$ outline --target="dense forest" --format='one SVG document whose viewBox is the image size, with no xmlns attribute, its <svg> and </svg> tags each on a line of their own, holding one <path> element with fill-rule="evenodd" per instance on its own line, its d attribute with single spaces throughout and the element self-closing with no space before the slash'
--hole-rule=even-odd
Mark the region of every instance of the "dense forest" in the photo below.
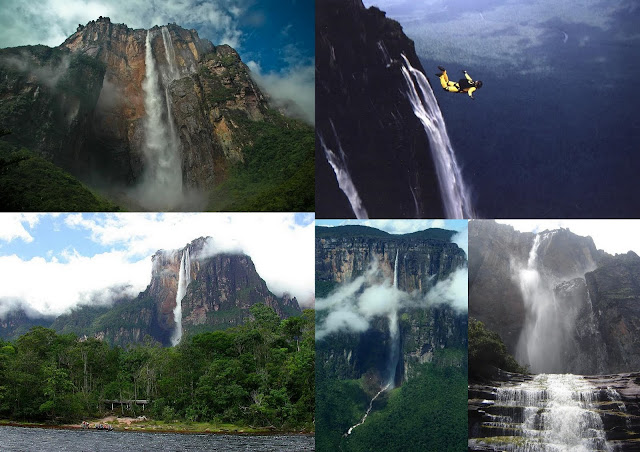
<svg viewBox="0 0 640 452">
<path fill-rule="evenodd" d="M 342 380 L 325 377 L 323 365 L 317 367 L 317 397 L 324 402 L 318 405 L 317 416 L 316 447 L 318 451 L 367 451 L 374 450 L 397 451 L 460 451 L 460 444 L 466 444 L 467 432 L 467 375 L 466 354 L 464 350 L 444 349 L 438 351 L 432 362 L 420 364 L 415 367 L 415 375 L 399 387 L 384 393 L 375 401 L 366 422 L 354 429 L 351 435 L 344 435 L 350 427 L 361 421 L 373 395 L 380 389 L 378 385 L 371 386 L 371 380 L 366 375 L 356 380 Z M 461 367 L 450 364 L 462 363 Z"/>
<path fill-rule="evenodd" d="M 495 332 L 488 330 L 482 322 L 470 317 L 468 330 L 469 346 L 469 376 L 471 380 L 481 380 L 486 378 L 490 378 L 495 375 L 496 369 L 500 369 L 511 372 L 520 373 L 529 373 L 529 369 L 519 364 L 512 355 L 509 354 L 505 345 L 499 335 Z"/>
<path fill-rule="evenodd" d="M 155 419 L 221 423 L 287 430 L 305 428 L 312 431 L 315 402 L 314 372 L 315 366 L 314 329 L 314 312 L 306 309 L 301 316 L 281 320 L 271 308 L 258 304 L 251 308 L 252 320 L 240 326 L 222 331 L 208 332 L 191 337 L 175 348 L 163 348 L 150 341 L 146 344 L 123 348 L 92 338 L 79 338 L 72 334 L 57 334 L 51 329 L 35 327 L 12 343 L 0 340 L 0 418 L 56 423 L 69 422 L 106 414 L 112 408 L 104 400 L 150 400 L 144 414 Z M 142 406 L 132 405 L 128 411 L 118 406 L 116 414 L 142 415 Z"/>
</svg>

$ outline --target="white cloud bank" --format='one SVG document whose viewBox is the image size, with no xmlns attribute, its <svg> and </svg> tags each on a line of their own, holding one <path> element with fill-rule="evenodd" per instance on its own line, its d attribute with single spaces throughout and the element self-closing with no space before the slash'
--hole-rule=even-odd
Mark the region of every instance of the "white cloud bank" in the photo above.
<svg viewBox="0 0 640 452">
<path fill-rule="evenodd" d="M 285 110 L 288 115 L 293 116 L 313 125 L 315 121 L 315 67 L 313 61 L 292 62 L 284 69 L 277 72 L 263 72 L 259 63 L 250 60 L 247 65 L 251 71 L 252 76 L 261 89 L 269 95 L 273 104 Z"/>
<path fill-rule="evenodd" d="M 392 282 L 383 278 L 376 261 L 374 261 L 366 273 L 347 283 L 341 285 L 325 298 L 316 300 L 316 310 L 329 312 L 316 327 L 316 339 L 320 340 L 333 333 L 340 332 L 350 332 L 357 333 L 367 331 L 372 319 L 379 316 L 392 318 L 401 308 L 424 308 L 435 305 L 447 304 L 462 312 L 468 312 L 468 270 L 466 266 L 456 270 L 445 279 L 440 281 L 425 294 L 417 292 L 408 293 L 393 287 Z"/>
<path fill-rule="evenodd" d="M 295 214 L 221 214 L 217 213 L 185 214 L 178 213 L 152 214 L 123 213 L 119 214 L 77 214 L 61 215 L 59 219 L 67 233 L 87 236 L 105 250 L 85 257 L 73 249 L 73 242 L 64 253 L 23 259 L 15 255 L 0 256 L 0 273 L 5 281 L 0 290 L 0 315 L 11 306 L 21 305 L 27 309 L 45 314 L 60 314 L 79 304 L 106 302 L 121 294 L 136 295 L 148 285 L 151 274 L 151 255 L 159 249 L 179 249 L 198 237 L 211 236 L 213 246 L 220 251 L 241 251 L 251 256 L 257 270 L 272 292 L 279 296 L 286 292 L 297 297 L 302 306 L 312 306 L 314 301 L 314 221 L 297 224 Z M 28 230 L 30 224 L 23 221 L 18 224 L 25 230 L 11 233 L 26 241 L 36 232 Z M 15 217 L 0 213 L 0 225 L 15 224 Z"/>
</svg>

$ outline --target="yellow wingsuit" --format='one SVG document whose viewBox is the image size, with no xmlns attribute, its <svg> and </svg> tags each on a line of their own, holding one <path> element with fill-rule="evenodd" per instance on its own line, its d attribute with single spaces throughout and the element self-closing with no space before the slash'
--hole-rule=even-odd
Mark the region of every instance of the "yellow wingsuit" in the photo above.
<svg viewBox="0 0 640 452">
<path fill-rule="evenodd" d="M 461 79 L 457 82 L 453 82 L 449 80 L 448 75 L 445 69 L 440 66 L 439 65 L 439 69 L 443 72 L 435 75 L 439 77 L 441 84 L 442 88 L 447 91 L 454 93 L 467 93 L 473 100 L 474 98 L 472 93 L 482 86 L 482 82 L 478 81 L 474 82 L 473 80 L 466 71 L 463 71 L 466 79 Z"/>
</svg>

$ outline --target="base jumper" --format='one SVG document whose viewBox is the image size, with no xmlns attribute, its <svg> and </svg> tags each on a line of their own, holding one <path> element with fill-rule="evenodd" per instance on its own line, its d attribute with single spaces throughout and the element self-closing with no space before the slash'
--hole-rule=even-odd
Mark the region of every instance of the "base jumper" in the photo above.
<svg viewBox="0 0 640 452">
<path fill-rule="evenodd" d="M 442 86 L 445 91 L 456 93 L 467 93 L 471 99 L 475 99 L 473 96 L 473 92 L 482 87 L 482 81 L 474 81 L 468 74 L 466 70 L 463 70 L 465 77 L 457 82 L 450 81 L 447 73 L 444 67 L 438 65 L 438 69 L 440 69 L 441 73 L 435 75 L 439 77 Z"/>
</svg>

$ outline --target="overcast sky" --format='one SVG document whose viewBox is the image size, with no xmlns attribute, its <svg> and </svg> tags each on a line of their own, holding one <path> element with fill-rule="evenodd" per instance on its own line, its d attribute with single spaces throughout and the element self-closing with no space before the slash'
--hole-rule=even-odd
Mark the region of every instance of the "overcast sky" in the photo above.
<svg viewBox="0 0 640 452">
<path fill-rule="evenodd" d="M 195 0 L 46 0 L 35 2 L 19 0 L 2 0 L 0 19 L 0 48 L 40 44 L 57 47 L 69 36 L 75 32 L 78 24 L 84 25 L 100 16 L 109 17 L 113 23 L 124 23 L 131 28 L 148 28 L 174 22 L 187 29 L 196 28 L 200 37 L 211 40 L 214 45 L 229 44 L 238 51 L 242 59 L 256 75 L 257 82 L 277 100 L 291 99 L 298 103 L 307 121 L 312 122 L 314 117 L 314 31 L 315 17 L 314 2 L 306 0 Z"/>
<path fill-rule="evenodd" d="M 581 236 L 591 236 L 597 248 L 612 254 L 626 253 L 631 250 L 640 256 L 640 220 L 590 220 L 495 220 L 499 223 L 508 224 L 520 232 L 541 232 L 547 229 L 551 230 L 561 228 L 568 228 L 574 233 Z"/>
<path fill-rule="evenodd" d="M 259 274 L 267 283 L 270 290 L 279 295 L 286 291 L 297 297 L 300 302 L 312 303 L 314 294 L 314 226 L 312 214 L 225 214 L 213 213 L 191 214 L 174 213 L 160 214 L 17 214 L 1 213 L 0 218 L 0 273 L 3 283 L 0 287 L 0 315 L 15 306 L 24 304 L 37 312 L 59 314 L 78 304 L 105 302 L 115 293 L 106 289 L 127 287 L 125 293 L 135 296 L 149 284 L 151 273 L 151 256 L 159 249 L 179 249 L 200 236 L 211 236 L 219 250 L 242 250 L 252 258 Z"/>
<path fill-rule="evenodd" d="M 636 46 L 640 43 L 640 34 L 637 27 L 640 14 L 640 4 L 635 0 L 602 1 L 597 0 L 422 0 L 418 2 L 411 0 L 365 0 L 366 7 L 374 5 L 387 12 L 388 16 L 400 22 L 406 34 L 414 40 L 419 57 L 447 65 L 453 63 L 457 64 L 456 73 L 462 68 L 468 69 L 473 77 L 473 67 L 490 66 L 504 77 L 509 77 L 514 70 L 520 73 L 552 74 L 559 69 L 551 54 L 562 47 L 586 49 L 585 58 L 599 60 L 604 70 L 615 47 Z"/>
</svg>

